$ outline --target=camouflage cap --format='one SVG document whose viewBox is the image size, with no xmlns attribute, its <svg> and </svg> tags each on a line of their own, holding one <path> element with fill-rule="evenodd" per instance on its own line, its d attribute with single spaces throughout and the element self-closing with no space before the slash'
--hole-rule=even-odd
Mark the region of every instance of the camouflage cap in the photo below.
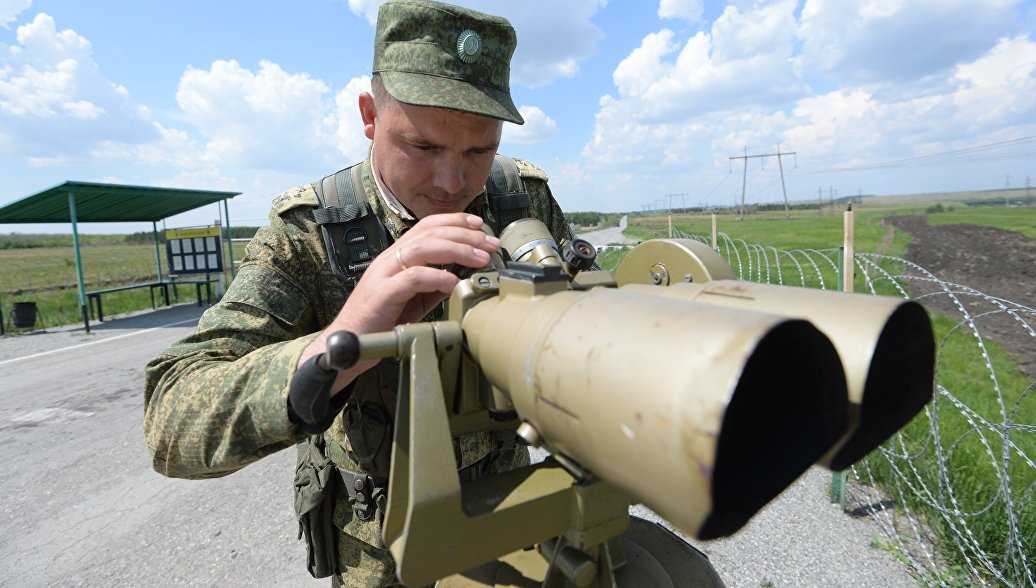
<svg viewBox="0 0 1036 588">
<path fill-rule="evenodd" d="M 453 109 L 520 124 L 525 123 L 511 99 L 509 89 L 509 63 L 517 42 L 514 29 L 506 19 L 451 5 L 428 0 L 391 0 L 380 7 L 375 37 L 373 72 L 380 75 L 389 94 L 402 103 Z"/>
</svg>

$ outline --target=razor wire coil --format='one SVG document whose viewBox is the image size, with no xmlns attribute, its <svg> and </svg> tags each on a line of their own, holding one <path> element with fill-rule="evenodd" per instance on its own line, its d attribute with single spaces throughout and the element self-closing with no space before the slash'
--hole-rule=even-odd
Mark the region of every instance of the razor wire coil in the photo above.
<svg viewBox="0 0 1036 588">
<path fill-rule="evenodd" d="M 910 426 L 928 430 L 910 438 L 901 431 L 864 460 L 851 467 L 847 481 L 847 502 L 874 520 L 891 549 L 925 585 L 956 586 L 991 583 L 1007 586 L 1036 586 L 1036 455 L 1036 422 L 1019 422 L 1026 408 L 1036 406 L 1036 379 L 1021 388 L 1005 389 L 1008 368 L 994 361 L 989 342 L 994 336 L 986 332 L 996 320 L 1002 333 L 1005 328 L 1029 337 L 1033 343 L 1022 352 L 1036 354 L 1036 309 L 987 294 L 971 287 L 946 281 L 924 268 L 903 258 L 858 252 L 854 254 L 856 281 L 868 293 L 913 298 L 952 323 L 937 342 L 936 383 L 933 400 Z M 740 280 L 837 290 L 839 248 L 785 250 L 749 244 L 720 232 L 716 248 Z M 987 377 L 978 396 L 992 400 L 992 409 L 969 405 L 953 385 L 950 372 L 959 368 L 945 363 L 950 348 L 966 344 L 969 362 L 985 370 Z M 981 489 L 973 488 L 967 477 L 967 469 L 984 470 L 991 477 Z M 709 238 L 680 232 L 674 236 L 711 244 Z M 610 247 L 617 252 L 615 263 L 630 246 Z"/>
</svg>

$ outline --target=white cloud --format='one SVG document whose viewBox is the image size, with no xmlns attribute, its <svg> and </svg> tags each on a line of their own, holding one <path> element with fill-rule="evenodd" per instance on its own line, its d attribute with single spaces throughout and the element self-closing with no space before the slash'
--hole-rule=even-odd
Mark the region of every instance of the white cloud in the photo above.
<svg viewBox="0 0 1036 588">
<path fill-rule="evenodd" d="M 545 114 L 538 106 L 519 106 L 519 111 L 525 121 L 525 125 L 517 125 L 510 123 L 504 123 L 502 142 L 513 144 L 527 144 L 543 142 L 554 136 L 558 130 L 556 121 Z"/>
<path fill-rule="evenodd" d="M 8 28 L 11 23 L 15 21 L 22 12 L 30 8 L 32 4 L 32 0 L 0 0 L 0 27 Z"/>
<path fill-rule="evenodd" d="M 363 17 L 370 25 L 375 25 L 377 21 L 378 12 L 381 4 L 383 4 L 385 0 L 348 0 L 348 4 L 351 11 L 358 16 Z"/>
<path fill-rule="evenodd" d="M 5 150 L 38 165 L 67 161 L 89 159 L 91 153 L 112 153 L 104 145 L 109 142 L 138 143 L 154 140 L 156 134 L 147 110 L 131 102 L 125 89 L 105 78 L 92 58 L 90 42 L 73 30 L 58 30 L 53 17 L 40 12 L 28 23 L 18 27 L 16 34 L 17 44 L 8 48 L 0 58 L 0 122 L 6 131 Z"/>
<path fill-rule="evenodd" d="M 157 167 L 169 167 L 196 168 L 203 160 L 203 153 L 192 141 L 187 132 L 181 129 L 170 128 L 156 122 L 155 126 L 160 138 L 153 142 L 138 146 L 133 152 L 136 160 L 145 165 Z"/>
<path fill-rule="evenodd" d="M 707 30 L 685 33 L 666 28 L 647 35 L 614 70 L 615 94 L 601 97 L 592 136 L 582 149 L 579 167 L 570 161 L 557 164 L 556 169 L 579 169 L 587 174 L 558 174 L 558 194 L 567 188 L 578 194 L 581 181 L 592 177 L 599 208 L 635 210 L 642 202 L 626 202 L 631 197 L 647 202 L 663 193 L 690 191 L 703 200 L 732 199 L 729 158 L 747 150 L 751 153 L 795 152 L 803 168 L 784 168 L 793 195 L 797 176 L 806 187 L 824 170 L 866 165 L 1036 134 L 1036 45 L 1028 34 L 1003 35 L 1019 25 L 1010 22 L 1017 0 L 998 0 L 982 5 L 956 0 L 852 0 L 846 1 L 807 0 L 797 22 L 794 1 L 732 2 Z M 781 198 L 775 160 L 763 169 L 749 167 L 749 188 L 772 184 L 773 198 Z M 860 175 L 852 193 L 868 179 Z"/>
<path fill-rule="evenodd" d="M 314 79 L 305 73 L 289 74 L 274 62 L 262 61 L 257 72 L 252 72 L 233 60 L 212 62 L 208 71 L 189 67 L 182 75 L 176 97 L 188 120 L 206 139 L 203 159 L 209 164 L 286 169 L 321 162 L 328 163 L 334 159 L 326 147 L 334 144 L 335 123 L 326 115 L 333 110 L 329 102 L 325 102 L 331 89 L 322 81 Z"/>
<path fill-rule="evenodd" d="M 349 164 L 364 158 L 367 153 L 369 141 L 363 133 L 363 125 L 358 106 L 359 95 L 364 92 L 370 92 L 371 76 L 363 76 L 350 80 L 344 89 L 335 96 L 337 127 L 335 135 L 337 150 Z"/>
<path fill-rule="evenodd" d="M 1036 99 L 1036 45 L 1024 35 L 1002 40 L 986 55 L 972 62 L 958 65 L 952 78 L 962 84 L 953 96 L 953 101 L 958 110 L 958 121 L 973 130 L 986 125 L 1032 122 Z"/>
<path fill-rule="evenodd" d="M 658 10 L 658 16 L 662 19 L 681 19 L 696 22 L 700 21 L 704 12 L 703 2 L 700 0 L 660 0 Z"/>
<path fill-rule="evenodd" d="M 882 139 L 882 133 L 879 126 L 884 115 L 882 108 L 867 92 L 858 89 L 850 92 L 834 91 L 824 95 L 802 99 L 797 104 L 793 112 L 794 118 L 790 119 L 791 126 L 782 134 L 783 142 L 808 151 L 810 155 L 838 153 L 844 156 L 862 153 Z"/>
<path fill-rule="evenodd" d="M 507 17 L 514 27 L 518 38 L 518 45 L 511 66 L 511 84 L 540 88 L 559 78 L 572 78 L 579 74 L 581 62 L 595 54 L 597 44 L 603 37 L 603 33 L 592 21 L 593 16 L 607 3 L 603 0 L 570 0 L 563 2 L 552 0 L 531 0 L 503 5 L 493 0 L 481 0 L 464 3 L 475 9 Z"/>
<path fill-rule="evenodd" d="M 802 10 L 799 35 L 802 41 L 802 52 L 796 63 L 806 75 L 817 72 L 843 82 L 867 82 L 893 79 L 910 80 L 944 72 L 963 60 L 976 58 L 989 48 L 989 40 L 1012 30 L 1015 25 L 1015 10 L 1020 0 L 993 0 L 977 3 L 971 0 L 807 0 Z"/>
<path fill-rule="evenodd" d="M 674 68 L 673 64 L 662 59 L 679 49 L 679 44 L 674 41 L 675 34 L 670 30 L 664 29 L 656 33 L 647 34 L 640 45 L 618 64 L 613 75 L 613 80 L 620 93 L 625 96 L 636 96 L 645 94 L 651 85 L 670 75 Z M 697 45 L 703 41 L 708 44 L 708 38 L 699 32 L 687 45 Z"/>
<path fill-rule="evenodd" d="M 33 167 L 65 166 L 79 163 L 110 164 L 130 162 L 140 165 L 140 178 L 149 178 L 147 170 L 177 169 L 187 177 L 202 177 L 206 170 L 231 170 L 254 177 L 297 180 L 297 174 L 314 176 L 364 157 L 367 148 L 356 106 L 358 92 L 369 89 L 369 77 L 353 79 L 336 95 L 327 84 L 304 73 L 287 72 L 274 62 L 262 61 L 254 71 L 233 60 L 214 61 L 208 69 L 188 67 L 181 75 L 176 97 L 181 112 L 166 113 L 174 123 L 158 123 L 147 108 L 133 103 L 126 88 L 107 79 L 93 60 L 91 42 L 72 30 L 59 30 L 53 18 L 42 13 L 17 29 L 17 45 L 0 48 L 0 149 Z M 264 189 L 264 196 L 287 185 Z"/>
<path fill-rule="evenodd" d="M 748 105 L 779 102 L 805 93 L 805 87 L 795 74 L 790 61 L 796 24 L 793 15 L 795 0 L 784 0 L 743 13 L 729 5 L 711 27 L 711 33 L 699 32 L 681 45 L 674 32 L 667 29 L 646 36 L 641 45 L 617 66 L 613 79 L 632 116 L 648 121 L 668 121 L 692 115 L 744 107 Z"/>
</svg>

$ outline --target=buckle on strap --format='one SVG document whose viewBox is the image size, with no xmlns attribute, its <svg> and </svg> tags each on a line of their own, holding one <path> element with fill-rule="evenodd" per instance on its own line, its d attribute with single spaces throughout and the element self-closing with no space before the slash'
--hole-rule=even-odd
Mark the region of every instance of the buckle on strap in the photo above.
<svg viewBox="0 0 1036 588">
<path fill-rule="evenodd" d="M 348 494 L 353 500 L 353 510 L 358 519 L 365 521 L 371 520 L 379 508 L 384 511 L 387 499 L 387 490 L 388 482 L 387 478 L 373 477 L 366 474 L 347 471 L 336 467 L 342 483 Z"/>
</svg>

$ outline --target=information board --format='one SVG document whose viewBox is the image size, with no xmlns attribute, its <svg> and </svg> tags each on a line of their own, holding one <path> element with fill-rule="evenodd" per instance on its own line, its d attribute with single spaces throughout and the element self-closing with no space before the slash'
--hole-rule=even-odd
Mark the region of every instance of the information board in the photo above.
<svg viewBox="0 0 1036 588">
<path fill-rule="evenodd" d="M 206 227 L 191 229 L 171 229 L 166 231 L 168 266 L 171 274 L 213 273 L 223 271 L 223 250 L 219 227 Z"/>
</svg>

